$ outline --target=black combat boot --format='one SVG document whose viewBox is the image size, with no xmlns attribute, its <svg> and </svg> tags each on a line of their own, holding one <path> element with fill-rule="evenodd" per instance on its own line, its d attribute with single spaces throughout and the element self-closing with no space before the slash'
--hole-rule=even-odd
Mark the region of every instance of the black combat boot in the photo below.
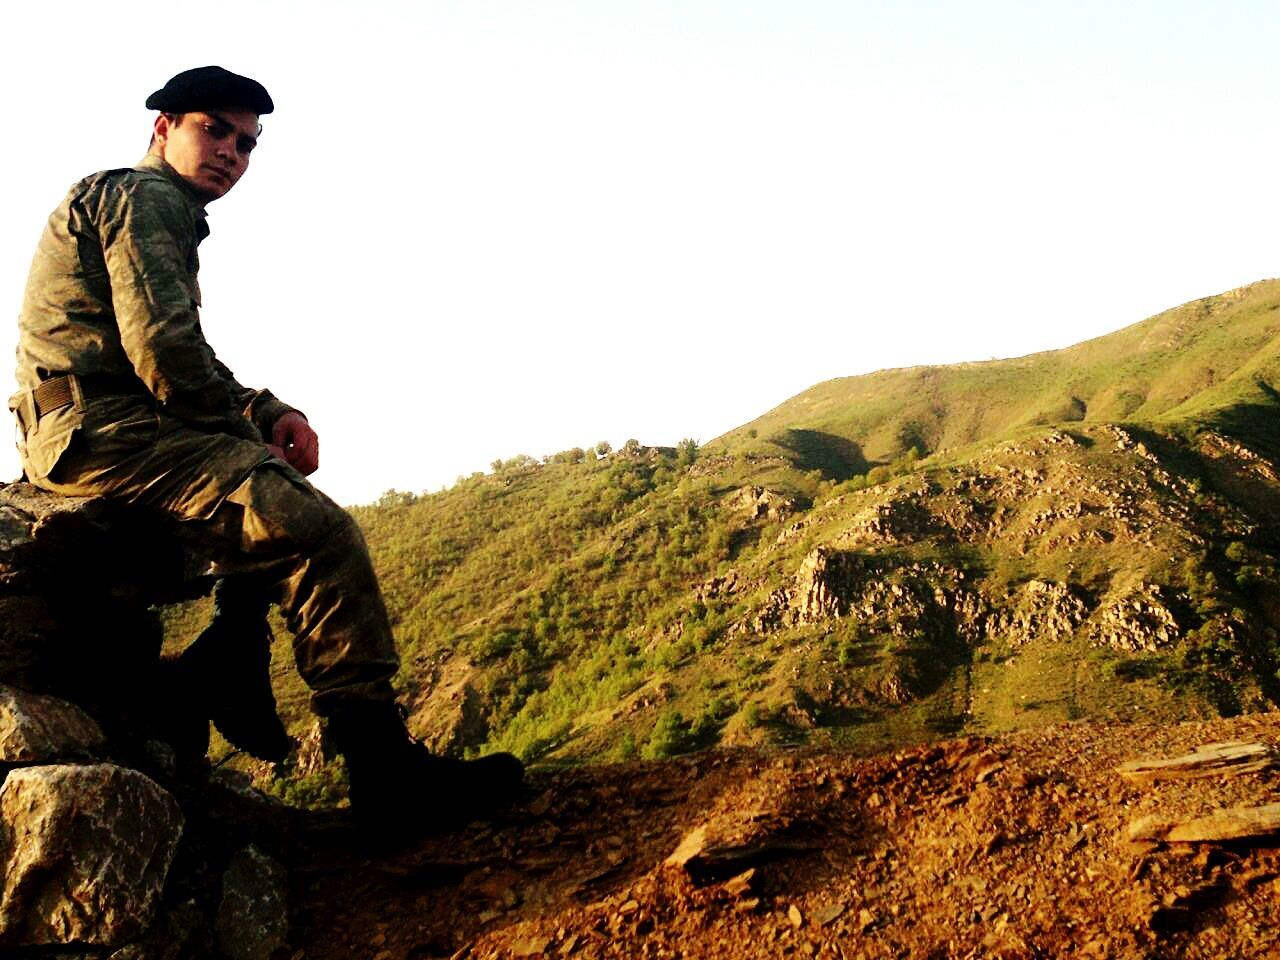
<svg viewBox="0 0 1280 960">
<path fill-rule="evenodd" d="M 201 635 L 177 658 L 176 669 L 187 694 L 193 697 L 193 709 L 201 710 L 229 743 L 259 759 L 280 763 L 295 746 L 278 715 L 269 672 L 272 635 L 267 619 L 269 600 L 255 585 L 242 579 L 224 578 L 214 588 L 215 609 L 213 618 Z"/>
<path fill-rule="evenodd" d="M 469 762 L 435 755 L 409 735 L 398 705 L 391 701 L 355 703 L 343 706 L 328 719 L 328 733 L 347 763 L 351 806 L 358 822 L 381 835 L 419 835 L 446 830 L 489 815 L 517 800 L 523 780 L 523 764 L 510 753 L 496 753 Z"/>
</svg>

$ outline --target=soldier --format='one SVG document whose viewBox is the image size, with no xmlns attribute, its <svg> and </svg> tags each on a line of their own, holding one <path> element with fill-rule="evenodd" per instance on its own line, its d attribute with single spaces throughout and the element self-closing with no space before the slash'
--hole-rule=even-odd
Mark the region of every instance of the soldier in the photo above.
<svg viewBox="0 0 1280 960">
<path fill-rule="evenodd" d="M 508 753 L 466 762 L 433 756 L 408 736 L 389 681 L 399 667 L 387 615 L 362 535 L 350 516 L 303 478 L 318 467 L 319 442 L 306 417 L 265 390 L 245 389 L 216 357 L 200 329 L 197 245 L 207 236 L 205 205 L 224 196 L 243 176 L 273 102 L 262 84 L 214 65 L 181 72 L 147 99 L 146 108 L 157 111 L 149 152 L 136 167 L 98 172 L 74 184 L 47 222 L 32 264 L 20 318 L 17 374 L 20 390 L 9 400 L 20 426 L 19 452 L 29 482 L 58 494 L 115 497 L 174 518 L 180 535 L 196 540 L 226 578 L 213 627 L 183 656 L 190 676 L 201 678 L 205 706 L 221 728 L 258 755 L 277 758 L 289 745 L 273 709 L 246 713 L 238 704 L 263 697 L 266 649 L 256 627 L 266 602 L 278 602 L 292 634 L 296 665 L 348 766 L 353 809 L 370 823 L 449 822 L 512 800 L 521 786 L 522 765 Z M 257 616 L 232 616 L 231 584 L 244 584 L 260 604 Z"/>
</svg>

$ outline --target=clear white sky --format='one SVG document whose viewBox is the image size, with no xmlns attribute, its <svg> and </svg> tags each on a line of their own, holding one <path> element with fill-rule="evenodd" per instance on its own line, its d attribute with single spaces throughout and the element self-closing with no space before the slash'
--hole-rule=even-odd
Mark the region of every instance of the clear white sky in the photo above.
<svg viewBox="0 0 1280 960">
<path fill-rule="evenodd" d="M 46 216 L 72 181 L 95 170 L 137 162 L 149 137 L 145 97 L 181 69 L 214 62 L 262 80 L 277 101 L 246 179 L 210 210 L 213 234 L 202 248 L 205 332 L 244 383 L 267 386 L 307 412 L 323 439 L 318 485 L 346 503 L 369 501 L 386 489 L 433 490 L 500 457 L 545 454 L 592 442 L 709 440 L 820 380 L 895 366 L 1008 356 L 1067 345 L 1132 323 L 1169 306 L 1277 274 L 1280 5 L 1273 2 L 945 0 L 718 2 L 660 0 L 176 3 L 50 1 L 6 5 L 0 47 L 4 132 L 0 166 L 0 301 L 16 316 L 31 251 Z M 0 474 L 17 473 L 6 444 Z"/>
</svg>

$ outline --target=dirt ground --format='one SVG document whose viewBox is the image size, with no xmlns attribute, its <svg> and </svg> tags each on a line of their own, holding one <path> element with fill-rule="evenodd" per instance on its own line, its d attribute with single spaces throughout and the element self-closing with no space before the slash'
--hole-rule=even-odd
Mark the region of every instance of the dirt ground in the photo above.
<svg viewBox="0 0 1280 960">
<path fill-rule="evenodd" d="M 320 819 L 298 833 L 291 851 L 294 960 L 550 957 L 733 958 L 788 956 L 845 958 L 1240 958 L 1280 957 L 1280 847 L 1252 839 L 1202 845 L 1130 841 L 1129 826 L 1146 815 L 1179 818 L 1280 801 L 1280 770 L 1136 784 L 1115 770 L 1125 760 L 1178 756 L 1206 743 L 1240 740 L 1280 746 L 1280 712 L 1166 727 L 1078 722 L 999 738 L 969 738 L 868 758 L 833 753 L 717 751 L 671 761 L 531 771 L 527 801 L 501 818 L 432 838 L 395 854 L 371 855 L 337 819 Z"/>
</svg>

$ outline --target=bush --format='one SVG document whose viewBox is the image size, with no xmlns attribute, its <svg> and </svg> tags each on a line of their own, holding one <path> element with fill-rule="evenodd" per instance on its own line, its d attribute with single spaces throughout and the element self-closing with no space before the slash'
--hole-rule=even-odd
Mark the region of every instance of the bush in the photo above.
<svg viewBox="0 0 1280 960">
<path fill-rule="evenodd" d="M 644 752 L 646 757 L 652 759 L 662 759 L 691 751 L 694 745 L 687 724 L 679 711 L 672 708 L 663 711 L 657 719 Z"/>
<path fill-rule="evenodd" d="M 292 806 L 305 809 L 321 809 L 336 807 L 346 799 L 348 786 L 346 767 L 340 758 L 325 765 L 313 773 L 302 777 L 289 777 L 272 780 L 266 787 L 266 792 Z"/>
<path fill-rule="evenodd" d="M 634 734 L 631 730 L 625 730 L 614 750 L 614 759 L 620 762 L 635 759 L 639 754 Z"/>
</svg>

